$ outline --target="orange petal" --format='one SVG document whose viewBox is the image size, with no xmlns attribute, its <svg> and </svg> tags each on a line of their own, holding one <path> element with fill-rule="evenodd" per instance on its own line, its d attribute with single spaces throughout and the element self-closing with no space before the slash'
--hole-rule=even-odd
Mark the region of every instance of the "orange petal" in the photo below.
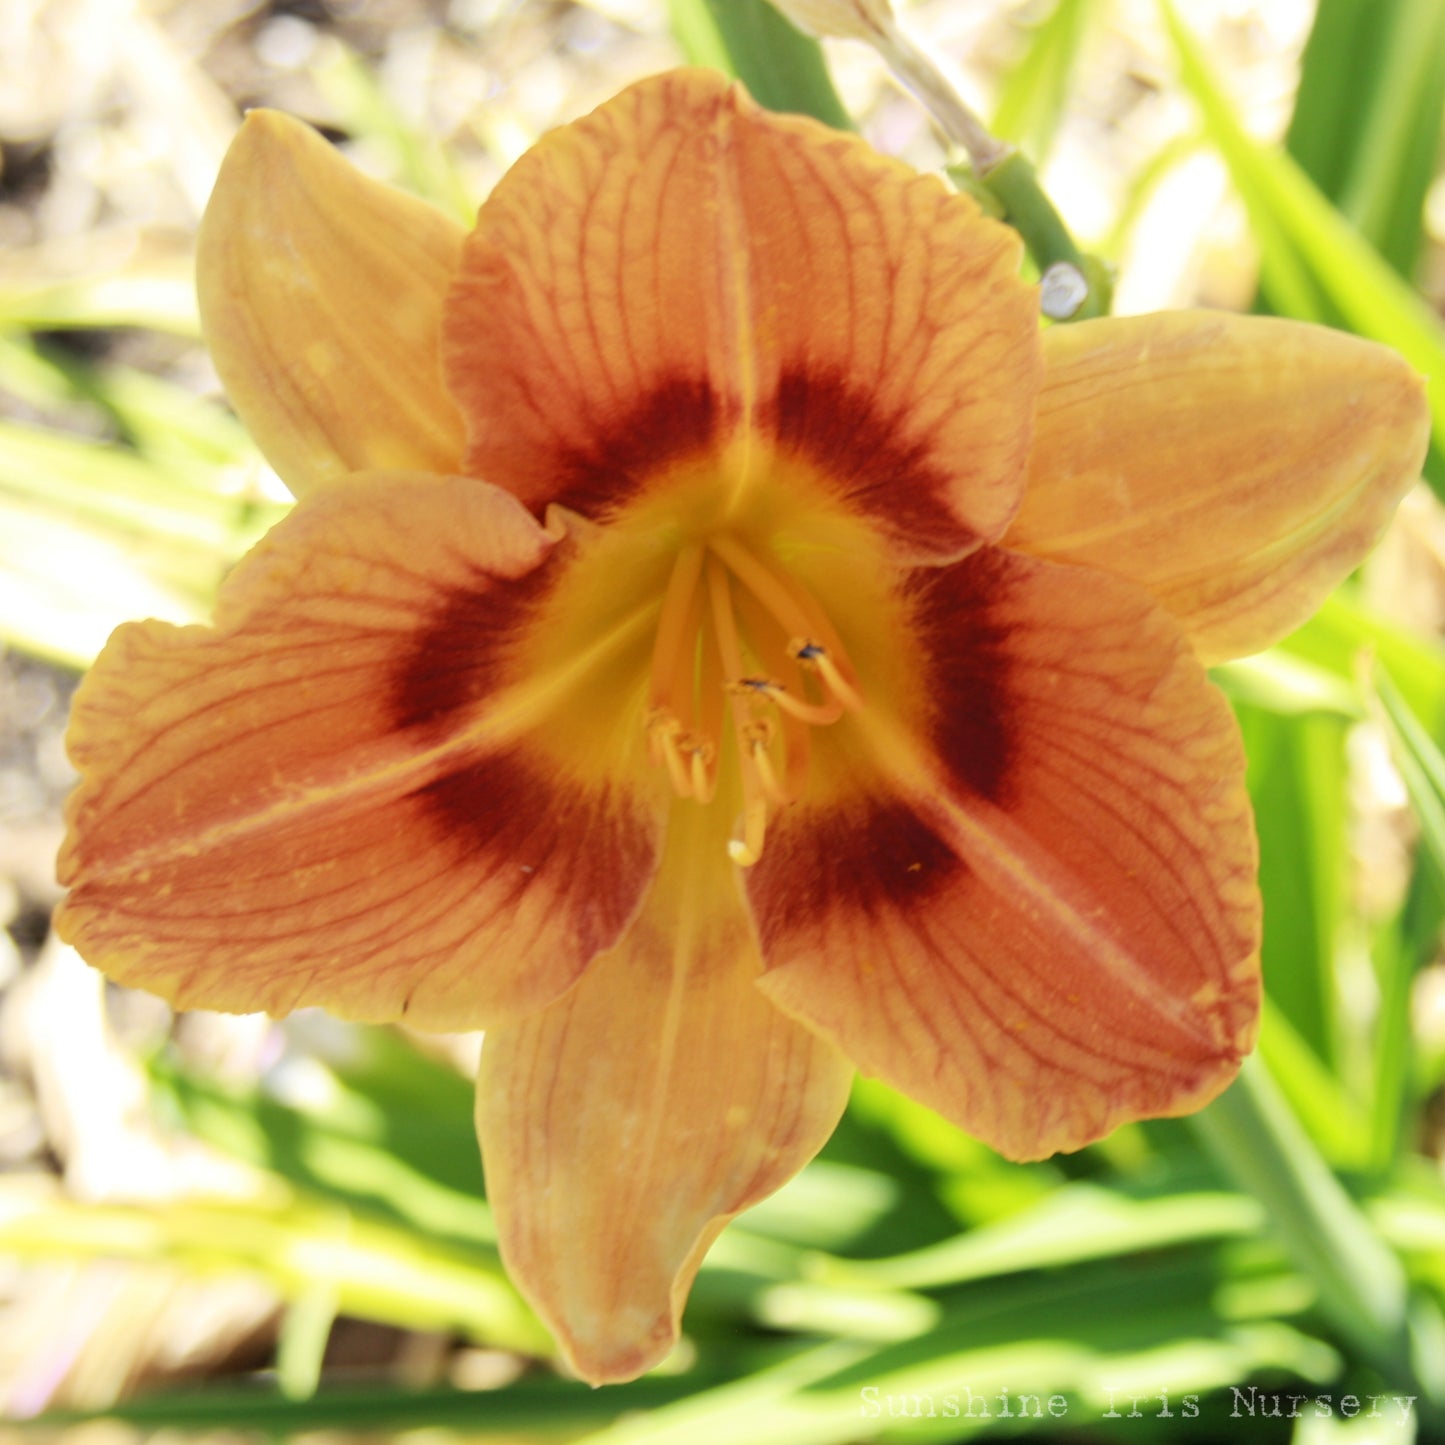
<svg viewBox="0 0 1445 1445">
<path fill-rule="evenodd" d="M 1421 468 L 1430 428 L 1422 382 L 1394 352 L 1328 329 L 1271 319 L 1188 312 L 1096 321 L 1050 329 L 1045 339 L 1046 371 L 1024 505 L 1004 544 L 1040 556 L 1086 563 L 1141 582 L 1177 617 L 1207 664 L 1258 651 L 1303 622 L 1371 547 Z"/>
<path fill-rule="evenodd" d="M 878 1074 L 1012 1157 L 1031 1158 L 1081 1146 L 1128 1119 L 1193 1110 L 1226 1086 L 1252 1042 L 1258 995 L 1256 851 L 1237 727 L 1174 623 L 1138 588 L 1105 575 L 986 549 L 955 567 L 917 571 L 909 581 L 915 667 L 925 709 L 909 723 L 873 707 L 861 717 L 871 756 L 854 761 L 851 785 L 782 813 L 747 884 L 769 970 L 761 988 L 780 1005 L 833 1038 L 863 1071 Z"/>
<path fill-rule="evenodd" d="M 559 565 L 550 540 L 510 495 L 470 479 L 373 474 L 317 490 L 241 563 L 222 591 L 216 629 L 135 623 L 118 630 L 78 692 L 68 743 L 83 780 L 70 800 L 60 879 L 72 888 L 58 923 L 63 936 L 115 980 L 153 990 L 179 1006 L 279 1013 L 312 1003 L 366 1021 L 406 1017 L 424 1027 L 471 1028 L 546 1004 L 627 927 L 654 868 L 659 814 L 650 802 L 597 779 L 575 776 L 534 744 L 539 679 L 512 677 L 513 638 Z"/>
<path fill-rule="evenodd" d="M 629 500 L 693 455 L 718 456 L 736 439 L 734 498 L 759 483 L 774 452 L 804 459 L 851 509 L 868 514 L 904 558 L 950 558 L 1000 531 L 1016 508 L 1040 363 L 1035 290 L 1019 281 L 1016 234 L 980 216 L 973 202 L 815 122 L 766 113 L 711 71 L 679 71 L 637 85 L 580 122 L 553 132 L 514 166 L 482 209 L 449 306 L 446 337 L 448 379 L 469 421 L 467 469 L 509 488 L 533 506 L 556 500 L 594 517 Z"/>
<path fill-rule="evenodd" d="M 206 340 L 228 396 L 267 459 L 297 496 L 322 480 L 364 469 L 458 471 L 463 447 L 462 421 L 443 385 L 439 355 L 443 300 L 460 258 L 466 229 L 436 208 L 363 176 L 311 128 L 274 111 L 249 113 L 223 164 L 198 237 L 197 285 Z"/>
<path fill-rule="evenodd" d="M 487 1034 L 478 1087 L 477 1127 L 507 1270 L 556 1335 L 575 1371 L 594 1384 L 633 1378 L 664 1358 L 677 1337 L 679 1316 L 702 1256 L 728 1219 L 776 1189 L 800 1169 L 829 1136 L 845 1104 L 853 1070 L 833 1049 L 774 1008 L 755 988 L 760 965 L 725 853 L 728 820 L 718 811 L 681 803 L 674 809 L 662 868 L 641 915 L 618 947 L 597 960 L 572 992 L 539 1014 Z"/>
</svg>

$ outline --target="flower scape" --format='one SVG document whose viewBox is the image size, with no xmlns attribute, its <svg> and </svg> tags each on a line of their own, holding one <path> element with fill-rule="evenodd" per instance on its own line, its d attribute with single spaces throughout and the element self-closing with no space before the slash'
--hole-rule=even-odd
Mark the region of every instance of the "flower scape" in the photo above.
<svg viewBox="0 0 1445 1445">
<path fill-rule="evenodd" d="M 1205 666 L 1265 647 L 1302 621 L 1368 550 L 1422 464 L 1428 428 L 1421 383 L 1391 351 L 1320 328 L 1196 311 L 1041 329 L 1016 234 L 940 183 L 812 121 L 766 113 L 714 73 L 683 70 L 648 80 L 544 139 L 500 181 L 473 229 L 362 176 L 305 125 L 270 111 L 250 114 L 224 165 L 199 237 L 198 282 L 206 338 L 235 408 L 299 503 L 226 580 L 210 628 L 131 623 L 116 631 L 75 701 L 61 934 L 108 976 L 188 1007 L 281 1013 L 316 1004 L 350 1019 L 486 1031 L 475 1118 L 505 1263 L 585 1380 L 633 1378 L 668 1353 L 700 1258 L 728 1220 L 790 1179 L 828 1139 L 861 1068 L 1017 1160 L 1078 1148 L 1126 1121 L 1196 1110 L 1228 1084 L 1255 1038 L 1260 986 L 1256 847 L 1237 724 Z"/>
</svg>

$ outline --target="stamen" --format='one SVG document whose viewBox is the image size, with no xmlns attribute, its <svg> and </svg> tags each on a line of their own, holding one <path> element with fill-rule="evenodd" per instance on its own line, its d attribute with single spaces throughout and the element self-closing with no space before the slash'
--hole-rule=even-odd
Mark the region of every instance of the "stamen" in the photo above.
<svg viewBox="0 0 1445 1445">
<path fill-rule="evenodd" d="M 729 855 L 738 866 L 750 866 L 760 858 L 766 829 L 767 797 L 754 753 L 745 741 L 753 721 L 749 710 L 741 647 L 731 603 L 731 590 L 727 570 L 717 558 L 709 558 L 706 569 L 708 594 L 724 675 L 727 681 L 738 751 L 743 797 L 743 837 L 729 841 Z"/>
<path fill-rule="evenodd" d="M 721 535 L 708 539 L 711 549 L 782 625 L 785 632 L 806 634 L 814 631 L 811 620 L 786 585 L 752 552 L 731 536 Z"/>
<path fill-rule="evenodd" d="M 733 536 L 721 535 L 709 539 L 709 546 L 781 626 L 784 632 L 800 640 L 789 648 L 793 655 L 801 657 L 803 648 L 809 651 L 807 658 L 847 710 L 860 710 L 864 704 L 856 688 L 844 674 L 853 671 L 825 613 L 811 597 L 788 576 L 777 573 Z"/>
<path fill-rule="evenodd" d="M 717 786 L 718 754 L 728 711 L 723 664 L 716 635 L 717 630 L 711 621 L 711 604 L 703 590 L 700 594 L 703 598 L 706 617 L 700 618 L 697 707 L 695 731 L 699 740 L 699 749 L 693 756 L 694 779 L 705 774 L 706 788 L 694 787 L 700 801 L 712 800 Z"/>
<path fill-rule="evenodd" d="M 776 773 L 769 750 L 771 737 L 765 721 L 757 725 L 757 730 L 748 740 L 761 785 L 768 801 L 775 806 L 781 806 L 793 801 Z"/>
<path fill-rule="evenodd" d="M 700 797 L 703 791 L 697 785 L 698 769 L 686 755 L 693 750 L 679 714 L 695 712 L 694 680 L 697 633 L 701 618 L 703 600 L 699 586 L 704 558 L 703 549 L 697 543 L 680 547 L 665 590 L 653 647 L 650 688 L 652 705 L 647 722 L 653 759 L 665 764 L 673 790 L 679 798 Z"/>
<path fill-rule="evenodd" d="M 829 620 L 815 600 L 789 576 L 730 535 L 680 545 L 669 575 L 653 637 L 647 729 L 652 762 L 665 768 L 675 796 L 705 804 L 713 800 L 720 786 L 719 746 L 729 719 L 736 749 L 741 797 L 740 833 L 728 842 L 729 857 L 740 866 L 750 866 L 761 857 L 771 812 L 800 796 L 807 776 L 812 728 L 836 723 L 846 711 L 863 707 L 849 663 Z"/>
<path fill-rule="evenodd" d="M 745 587 L 734 597 L 739 623 L 745 629 L 764 674 L 792 699 L 808 700 L 802 665 L 786 651 L 787 636 L 774 618 Z M 786 803 L 802 797 L 808 775 L 813 725 L 781 706 L 774 720 L 780 733 L 780 745 L 773 755 L 782 759 L 781 789 Z"/>
<path fill-rule="evenodd" d="M 769 695 L 771 700 L 782 710 L 811 725 L 824 726 L 834 723 L 843 715 L 844 708 L 841 702 L 835 700 L 822 704 L 809 703 L 788 692 L 781 684 L 775 684 Z"/>
<path fill-rule="evenodd" d="M 715 795 L 717 778 L 715 764 L 716 751 L 711 743 L 704 741 L 692 745 L 690 749 L 690 778 L 692 786 L 692 795 L 699 803 L 710 803 Z"/>
<path fill-rule="evenodd" d="M 812 725 L 825 726 L 837 721 L 843 715 L 844 707 L 837 699 L 821 705 L 809 703 L 789 693 L 784 685 L 768 678 L 748 677 L 733 685 L 740 692 L 763 697 L 794 717 Z"/>
<path fill-rule="evenodd" d="M 679 797 L 686 798 L 693 795 L 692 779 L 688 770 L 684 765 L 681 746 L 682 732 L 681 724 L 674 716 L 661 717 L 653 728 L 652 735 L 657 743 L 674 789 Z"/>
<path fill-rule="evenodd" d="M 728 851 L 731 860 L 740 867 L 750 867 L 760 859 L 765 841 L 767 801 L 761 794 L 745 798 L 743 838 L 729 840 Z"/>
<path fill-rule="evenodd" d="M 825 654 L 814 662 L 826 685 L 847 711 L 862 711 L 864 706 L 863 699 L 856 689 L 843 675 L 837 664 L 831 656 Z"/>
<path fill-rule="evenodd" d="M 652 701 L 655 707 L 677 710 L 680 700 L 675 695 L 679 681 L 683 676 L 691 684 L 692 669 L 691 664 L 697 626 L 698 584 L 702 574 L 704 551 L 700 544 L 692 543 L 679 548 L 665 591 L 654 644 L 651 673 Z"/>
<path fill-rule="evenodd" d="M 799 660 L 810 664 L 843 708 L 850 711 L 861 711 L 864 705 L 861 696 L 842 674 L 827 648 L 813 641 L 804 640 L 791 643 L 789 649 L 792 655 Z"/>
</svg>

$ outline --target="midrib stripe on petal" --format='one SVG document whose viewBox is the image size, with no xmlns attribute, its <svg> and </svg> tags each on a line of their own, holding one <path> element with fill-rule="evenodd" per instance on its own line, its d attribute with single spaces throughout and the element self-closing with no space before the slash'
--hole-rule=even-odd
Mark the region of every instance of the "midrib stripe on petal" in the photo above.
<svg viewBox="0 0 1445 1445">
<path fill-rule="evenodd" d="M 526 738 L 585 681 L 586 674 L 626 648 L 635 647 L 655 622 L 656 607 L 650 601 L 568 660 L 568 665 L 543 676 L 531 676 L 487 698 L 476 716 L 464 720 L 446 737 L 428 737 L 424 729 L 401 729 L 378 741 L 354 746 L 325 773 L 307 779 L 293 789 L 196 828 L 177 827 L 158 843 L 133 847 L 117 858 L 99 855 L 85 864 L 88 881 L 99 882 L 131 877 L 172 860 L 193 855 L 302 819 L 322 821 L 328 813 L 380 805 L 412 794 L 432 782 Z M 85 798 L 87 805 L 103 802 L 101 798 Z"/>
<path fill-rule="evenodd" d="M 976 797 L 967 811 L 952 800 L 951 789 L 918 760 L 915 745 L 898 723 L 872 710 L 856 720 L 881 772 L 895 784 L 909 807 L 943 837 L 978 878 L 1003 896 L 1023 900 L 1034 917 L 1050 920 L 1063 938 L 1069 939 L 1122 989 L 1188 1037 L 1217 1048 L 1230 1043 L 1200 1030 L 1200 1015 L 1193 1001 L 1160 988 L 1156 971 L 1129 951 L 1091 915 L 1102 914 L 1104 901 L 1079 896 L 1081 890 L 1075 878 L 1020 831 L 1002 808 Z"/>
</svg>

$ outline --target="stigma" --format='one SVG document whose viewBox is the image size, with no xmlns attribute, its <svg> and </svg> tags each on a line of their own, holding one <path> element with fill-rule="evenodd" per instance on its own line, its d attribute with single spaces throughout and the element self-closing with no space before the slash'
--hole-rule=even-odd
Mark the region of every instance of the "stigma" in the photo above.
<svg viewBox="0 0 1445 1445">
<path fill-rule="evenodd" d="M 731 533 L 723 533 L 680 546 L 666 585 L 653 646 L 647 726 L 652 761 L 665 771 L 676 797 L 711 804 L 729 751 L 735 756 L 741 787 L 741 821 L 727 849 L 734 863 L 747 867 L 761 858 L 770 814 L 798 797 L 806 781 L 811 728 L 830 725 L 863 706 L 853 668 L 831 623 L 813 596 L 784 570 Z"/>
</svg>

